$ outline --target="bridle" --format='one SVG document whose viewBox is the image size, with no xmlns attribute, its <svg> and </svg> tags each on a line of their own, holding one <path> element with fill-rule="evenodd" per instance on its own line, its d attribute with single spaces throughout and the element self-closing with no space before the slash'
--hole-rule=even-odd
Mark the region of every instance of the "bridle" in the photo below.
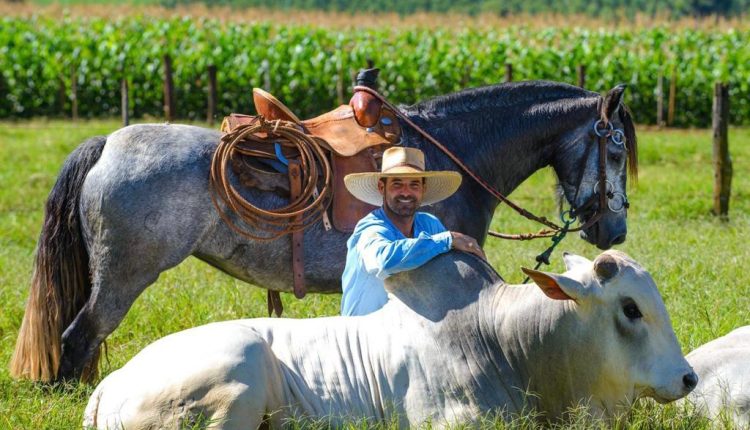
<svg viewBox="0 0 750 430">
<path fill-rule="evenodd" d="M 593 123 L 593 130 L 598 138 L 598 179 L 593 188 L 591 196 L 582 204 L 577 207 L 573 206 L 577 200 L 582 187 L 585 168 L 591 156 L 593 145 L 588 149 L 579 172 L 578 183 L 575 194 L 572 200 L 571 209 L 561 214 L 574 220 L 578 217 L 584 215 L 595 203 L 599 204 L 594 210 L 594 215 L 581 227 L 568 231 L 579 231 L 596 223 L 602 215 L 605 205 L 611 212 L 618 213 L 629 208 L 629 202 L 624 192 L 615 191 L 614 185 L 607 179 L 606 168 L 607 147 L 608 141 L 627 150 L 624 131 L 620 129 L 615 129 L 611 122 L 606 122 L 602 118 Z"/>
<path fill-rule="evenodd" d="M 566 211 L 561 211 L 560 218 L 563 225 L 559 225 L 542 216 L 535 215 L 511 201 L 462 162 L 456 155 L 416 124 L 375 90 L 365 86 L 355 86 L 354 91 L 365 91 L 373 95 L 394 112 L 397 116 L 445 154 L 469 176 L 482 186 L 487 192 L 526 218 L 540 223 L 547 228 L 534 233 L 516 234 L 507 234 L 488 231 L 490 236 L 513 240 L 527 240 L 550 237 L 553 243 L 548 249 L 536 257 L 537 268 L 543 263 L 549 265 L 549 257 L 552 251 L 568 232 L 574 232 L 590 228 L 600 220 L 606 208 L 616 213 L 627 209 L 630 205 L 624 192 L 616 192 L 613 184 L 608 181 L 606 172 L 607 160 L 607 145 L 610 140 L 614 144 L 626 147 L 625 134 L 622 129 L 615 129 L 612 123 L 603 115 L 593 124 L 593 130 L 598 138 L 598 179 L 591 197 L 578 207 L 572 207 Z M 584 158 L 574 199 L 575 204 L 583 184 L 583 174 L 593 151 L 593 144 L 587 150 L 587 154 Z M 572 224 L 581 216 L 589 211 L 597 203 L 593 215 L 582 225 L 576 228 L 571 228 Z M 601 99 L 598 106 L 601 107 Z"/>
</svg>

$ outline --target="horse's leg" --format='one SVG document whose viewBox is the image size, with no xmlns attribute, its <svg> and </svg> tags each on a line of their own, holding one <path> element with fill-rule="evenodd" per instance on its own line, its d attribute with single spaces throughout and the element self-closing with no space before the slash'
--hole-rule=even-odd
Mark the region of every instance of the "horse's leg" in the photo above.
<svg viewBox="0 0 750 430">
<path fill-rule="evenodd" d="M 90 238 L 92 287 L 90 296 L 85 305 L 62 335 L 62 353 L 60 362 L 59 379 L 79 378 L 85 365 L 94 357 L 101 342 L 116 329 L 138 296 L 157 279 L 160 273 L 177 265 L 190 255 L 202 229 L 195 227 L 203 221 L 199 214 L 187 211 L 182 213 L 170 212 L 155 230 L 141 229 L 143 220 L 153 216 L 136 213 L 115 217 L 111 215 L 100 214 L 102 227 Z M 117 203 L 110 203 L 110 211 Z"/>
<path fill-rule="evenodd" d="M 198 241 L 201 229 L 197 227 L 203 220 L 199 214 L 190 212 L 168 212 L 159 223 L 159 228 L 142 229 L 143 220 L 152 219 L 155 215 L 149 214 L 130 213 L 126 216 L 112 216 L 117 203 L 110 201 L 108 214 L 87 212 L 88 218 L 98 218 L 99 228 L 92 232 L 89 241 L 92 286 L 90 295 L 85 305 L 62 335 L 62 352 L 58 377 L 62 379 L 78 378 L 87 362 L 94 358 L 98 347 L 105 338 L 117 328 L 129 309 L 143 290 L 156 281 L 160 273 L 177 265 L 190 255 L 194 245 Z"/>
<path fill-rule="evenodd" d="M 96 277 L 92 290 L 92 294 L 86 304 L 62 335 L 62 350 L 58 378 L 64 380 L 80 379 L 87 363 L 95 358 L 99 346 L 104 339 L 117 328 L 137 297 L 143 290 L 157 279 L 159 273 L 142 274 L 135 279 L 129 279 L 127 283 L 119 279 L 114 279 L 112 275 L 121 275 L 121 273 L 112 272 L 103 277 L 100 271 Z M 117 286 L 116 290 L 111 287 Z"/>
<path fill-rule="evenodd" d="M 124 129 L 111 136 L 99 163 L 91 169 L 83 186 L 80 209 L 83 231 L 90 257 L 91 291 L 87 302 L 62 335 L 62 350 L 58 379 L 68 379 L 80 376 L 87 362 L 95 357 L 98 346 L 120 323 L 140 293 L 157 279 L 160 273 L 179 264 L 193 252 L 198 243 L 214 223 L 216 217 L 207 190 L 207 175 L 210 152 L 202 150 L 201 142 L 191 142 L 191 136 L 178 132 L 185 127 L 140 126 Z"/>
</svg>

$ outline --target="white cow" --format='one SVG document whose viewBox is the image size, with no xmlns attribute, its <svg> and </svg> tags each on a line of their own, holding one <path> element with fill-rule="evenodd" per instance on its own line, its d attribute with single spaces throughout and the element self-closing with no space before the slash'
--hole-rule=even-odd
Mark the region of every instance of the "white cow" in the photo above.
<svg viewBox="0 0 750 430">
<path fill-rule="evenodd" d="M 104 378 L 92 395 L 85 412 L 84 426 L 133 429 L 192 425 L 202 417 L 217 429 L 256 428 L 266 416 L 274 428 L 287 420 L 324 417 L 331 426 L 356 419 L 395 422 L 404 427 L 429 422 L 437 426 L 474 420 L 490 410 L 507 415 L 533 407 L 548 419 L 558 418 L 569 406 L 588 401 L 595 412 L 606 416 L 644 395 L 665 403 L 685 396 L 698 381 L 682 355 L 660 295 L 650 275 L 623 253 L 608 251 L 592 261 L 566 254 L 567 273 L 559 275 L 527 270 L 537 285 L 506 285 L 489 265 L 470 255 L 454 252 L 438 257 L 421 268 L 391 277 L 386 283 L 391 297 L 385 308 L 367 316 L 306 319 L 253 319 L 215 323 L 173 334 L 149 345 L 121 369 Z"/>
<path fill-rule="evenodd" d="M 700 412 L 713 419 L 718 419 L 725 413 L 725 418 L 734 422 L 740 428 L 750 428 L 750 326 L 745 326 L 737 329 L 696 349 L 686 357 L 700 378 L 700 382 L 693 393 L 689 395 L 687 399 L 694 404 Z"/>
</svg>

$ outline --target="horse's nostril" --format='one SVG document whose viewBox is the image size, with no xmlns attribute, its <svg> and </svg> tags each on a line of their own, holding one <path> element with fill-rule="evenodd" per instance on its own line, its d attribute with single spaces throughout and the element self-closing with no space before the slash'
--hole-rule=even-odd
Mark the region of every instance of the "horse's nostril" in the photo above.
<svg viewBox="0 0 750 430">
<path fill-rule="evenodd" d="M 691 372 L 689 373 L 684 375 L 683 378 L 683 383 L 685 387 L 691 390 L 695 388 L 698 382 L 698 376 L 694 373 L 696 372 Z"/>
<path fill-rule="evenodd" d="M 624 243 L 626 239 L 626 234 L 622 234 L 618 236 L 612 241 L 612 245 L 618 245 Z"/>
</svg>

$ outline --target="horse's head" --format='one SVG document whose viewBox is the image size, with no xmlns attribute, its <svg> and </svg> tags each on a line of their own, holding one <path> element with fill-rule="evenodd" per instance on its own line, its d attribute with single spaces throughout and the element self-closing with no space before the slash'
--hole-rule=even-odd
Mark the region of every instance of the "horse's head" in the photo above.
<svg viewBox="0 0 750 430">
<path fill-rule="evenodd" d="M 606 249 L 625 241 L 627 230 L 626 220 L 628 205 L 626 186 L 628 173 L 634 181 L 637 176 L 637 143 L 633 123 L 628 110 L 621 102 L 625 87 L 619 84 L 598 101 L 597 108 L 581 125 L 565 135 L 566 142 L 553 164 L 558 176 L 562 193 L 572 208 L 572 213 L 584 227 L 581 231 L 581 237 L 601 249 Z"/>
</svg>

